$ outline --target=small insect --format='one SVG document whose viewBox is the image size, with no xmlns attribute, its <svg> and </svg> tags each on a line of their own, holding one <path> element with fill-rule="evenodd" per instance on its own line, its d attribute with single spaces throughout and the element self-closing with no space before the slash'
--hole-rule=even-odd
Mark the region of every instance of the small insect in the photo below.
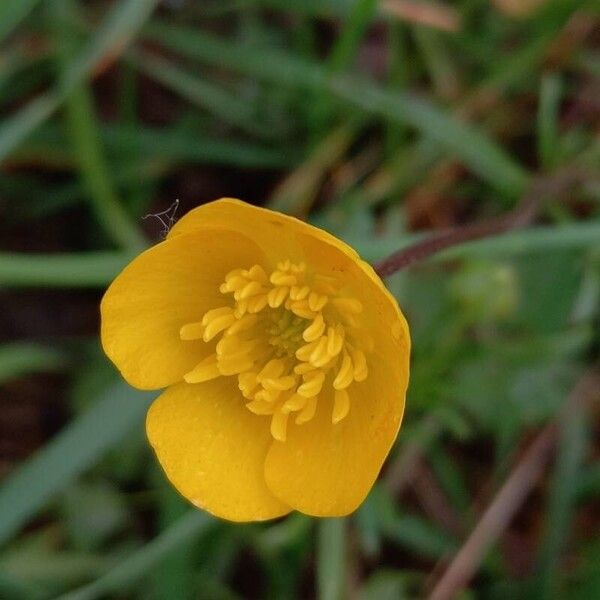
<svg viewBox="0 0 600 600">
<path fill-rule="evenodd" d="M 179 206 L 179 199 L 176 199 L 168 208 L 161 212 L 155 213 L 150 213 L 142 217 L 143 220 L 152 217 L 156 218 L 161 223 L 162 227 L 161 234 L 164 239 L 169 232 L 175 221 L 175 217 Z"/>
</svg>

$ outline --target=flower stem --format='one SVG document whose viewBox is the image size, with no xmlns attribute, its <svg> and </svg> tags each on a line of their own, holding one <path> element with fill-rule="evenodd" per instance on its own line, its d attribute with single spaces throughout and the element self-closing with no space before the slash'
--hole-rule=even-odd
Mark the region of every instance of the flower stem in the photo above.
<svg viewBox="0 0 600 600">
<path fill-rule="evenodd" d="M 427 259 L 443 250 L 456 245 L 483 238 L 498 235 L 514 229 L 526 226 L 534 220 L 544 205 L 549 201 L 557 198 L 585 178 L 585 174 L 577 170 L 569 169 L 548 177 L 534 179 L 531 183 L 528 190 L 514 209 L 504 215 L 444 231 L 399 250 L 373 265 L 376 272 L 382 277 L 386 277 L 415 264 Z"/>
</svg>

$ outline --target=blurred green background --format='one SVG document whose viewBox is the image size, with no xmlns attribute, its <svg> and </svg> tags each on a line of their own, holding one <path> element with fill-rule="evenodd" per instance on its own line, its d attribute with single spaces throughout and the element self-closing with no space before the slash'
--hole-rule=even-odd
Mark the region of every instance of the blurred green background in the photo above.
<svg viewBox="0 0 600 600">
<path fill-rule="evenodd" d="M 600 348 L 600 8 L 594 0 L 520 0 L 163 0 L 0 0 L 0 599 L 170 599 L 309 598 L 370 600 L 435 598 L 492 599 L 600 598 L 600 415 L 597 380 L 590 379 Z M 238 197 L 310 220 L 349 241 L 370 261 L 378 260 L 421 235 L 505 213 L 517 205 L 532 180 L 577 169 L 581 183 L 545 207 L 531 228 L 451 249 L 388 280 L 410 322 L 415 347 L 405 423 L 380 479 L 361 509 L 346 519 L 313 520 L 297 514 L 269 524 L 230 525 L 193 510 L 167 486 L 144 440 L 144 414 L 154 395 L 129 389 L 102 354 L 98 342 L 98 304 L 105 287 L 129 258 L 164 235 L 159 220 L 145 215 L 163 212 L 179 200 L 176 218 L 198 204 L 223 196 Z M 452 581 L 457 555 L 471 577 Z"/>
</svg>

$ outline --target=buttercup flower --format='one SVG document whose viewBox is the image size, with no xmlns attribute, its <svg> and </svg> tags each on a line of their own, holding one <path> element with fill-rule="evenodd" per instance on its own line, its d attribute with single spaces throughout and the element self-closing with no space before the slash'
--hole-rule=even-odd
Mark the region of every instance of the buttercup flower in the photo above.
<svg viewBox="0 0 600 600">
<path fill-rule="evenodd" d="M 147 435 L 169 480 L 192 504 L 222 518 L 237 521 L 265 520 L 296 510 L 314 516 L 340 516 L 352 512 L 363 501 L 374 482 L 399 429 L 408 379 L 410 340 L 406 322 L 395 301 L 371 267 L 347 245 L 325 232 L 291 217 L 227 198 L 193 209 L 175 225 L 165 240 L 141 254 L 115 279 L 102 300 L 102 341 L 105 351 L 131 385 L 143 389 L 167 388 L 151 406 L 147 418 Z"/>
</svg>

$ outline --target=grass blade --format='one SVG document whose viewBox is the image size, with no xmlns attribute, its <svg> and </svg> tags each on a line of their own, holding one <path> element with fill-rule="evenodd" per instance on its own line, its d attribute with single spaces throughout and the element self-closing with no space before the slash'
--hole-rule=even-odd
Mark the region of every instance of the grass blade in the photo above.
<svg viewBox="0 0 600 600">
<path fill-rule="evenodd" d="M 22 342 L 14 342 L 16 343 L 7 344 L 0 346 L 0 385 L 10 380 L 32 372 L 45 372 L 58 370 L 66 364 L 65 357 L 62 352 L 56 349 L 32 343 Z"/>
<path fill-rule="evenodd" d="M 545 169 L 551 169 L 555 166 L 557 153 L 559 149 L 558 138 L 558 115 L 562 93 L 562 88 L 561 81 L 558 75 L 552 74 L 545 76 L 542 80 L 537 120 L 537 132 L 538 154 L 540 162 Z"/>
<path fill-rule="evenodd" d="M 146 20 L 159 0 L 126 0 L 115 6 L 84 49 L 64 72 L 55 90 L 47 92 L 32 102 L 15 115 L 5 121 L 0 130 L 0 160 L 2 160 L 38 126 L 54 112 L 66 98 L 71 91 L 111 54 L 125 46 Z"/>
<path fill-rule="evenodd" d="M 100 128 L 97 121 L 92 94 L 87 84 L 83 82 L 76 85 L 65 101 L 66 117 L 71 144 L 77 158 L 81 178 L 87 192 L 87 196 L 98 221 L 104 230 L 116 244 L 122 247 L 140 250 L 147 246 L 144 237 L 124 209 L 115 189 L 100 141 Z M 68 16 L 75 6 L 68 0 L 58 0 L 51 5 L 56 19 L 56 32 L 55 37 L 59 50 L 61 67 L 65 73 L 79 51 L 76 33 Z"/>
<path fill-rule="evenodd" d="M 41 0 L 4 0 L 0 6 L 0 43 L 29 15 Z"/>
<path fill-rule="evenodd" d="M 345 596 L 344 591 L 345 587 L 346 565 L 345 549 L 346 545 L 346 521 L 341 518 L 327 518 L 319 521 L 317 539 L 317 576 L 318 596 L 319 600 L 342 600 Z"/>
<path fill-rule="evenodd" d="M 86 469 L 97 462 L 104 453 L 116 445 L 136 424 L 141 428 L 143 418 L 153 394 L 132 389 L 124 383 L 118 383 L 109 388 L 93 407 L 66 427 L 37 453 L 16 470 L 4 483 L 0 491 L 0 544 L 5 542 L 57 492 Z"/>
<path fill-rule="evenodd" d="M 432 259 L 438 261 L 452 260 L 465 257 L 481 257 L 516 256 L 533 252 L 548 251 L 570 248 L 600 248 L 600 221 L 565 224 L 559 227 L 547 226 L 542 226 L 520 231 L 515 231 L 489 238 L 470 242 L 444 250 Z M 343 236 L 346 242 L 355 248 L 366 260 L 374 262 L 380 257 L 388 255 L 402 247 L 406 246 L 422 237 L 417 235 L 403 236 L 402 240 L 394 236 L 369 240 L 356 238 L 351 236 Z"/>
<path fill-rule="evenodd" d="M 24 254 L 0 252 L 0 287 L 105 287 L 135 255 L 121 252 L 98 252 L 67 254 Z"/>
<path fill-rule="evenodd" d="M 339 76 L 329 77 L 325 69 L 316 63 L 298 60 L 282 52 L 266 51 L 243 45 L 234 41 L 226 41 L 197 30 L 180 27 L 176 28 L 153 22 L 146 30 L 149 38 L 191 58 L 225 67 L 262 80 L 323 93 L 331 93 L 346 101 L 351 105 L 382 117 L 387 121 L 410 125 L 462 159 L 469 168 L 500 191 L 513 197 L 521 196 L 528 180 L 528 173 L 510 158 L 502 149 L 480 131 L 468 124 L 458 120 L 448 113 L 425 100 L 408 93 L 386 91 L 374 83 L 353 77 Z"/>
<path fill-rule="evenodd" d="M 540 547 L 538 563 L 543 589 L 543 597 L 554 597 L 560 592 L 561 552 L 568 542 L 570 533 L 574 530 L 572 523 L 583 461 L 585 457 L 588 434 L 587 429 L 587 417 L 581 406 L 574 406 L 571 412 L 567 413 L 562 422 L 555 469 L 546 518 L 546 531 Z"/>
<path fill-rule="evenodd" d="M 189 543 L 206 532 L 215 522 L 208 514 L 193 509 L 178 519 L 175 523 L 149 543 L 123 561 L 116 567 L 105 575 L 87 586 L 61 596 L 59 600 L 91 600 L 114 594 L 121 594 L 124 588 L 150 572 L 155 566 L 159 564 L 174 551 Z"/>
</svg>

